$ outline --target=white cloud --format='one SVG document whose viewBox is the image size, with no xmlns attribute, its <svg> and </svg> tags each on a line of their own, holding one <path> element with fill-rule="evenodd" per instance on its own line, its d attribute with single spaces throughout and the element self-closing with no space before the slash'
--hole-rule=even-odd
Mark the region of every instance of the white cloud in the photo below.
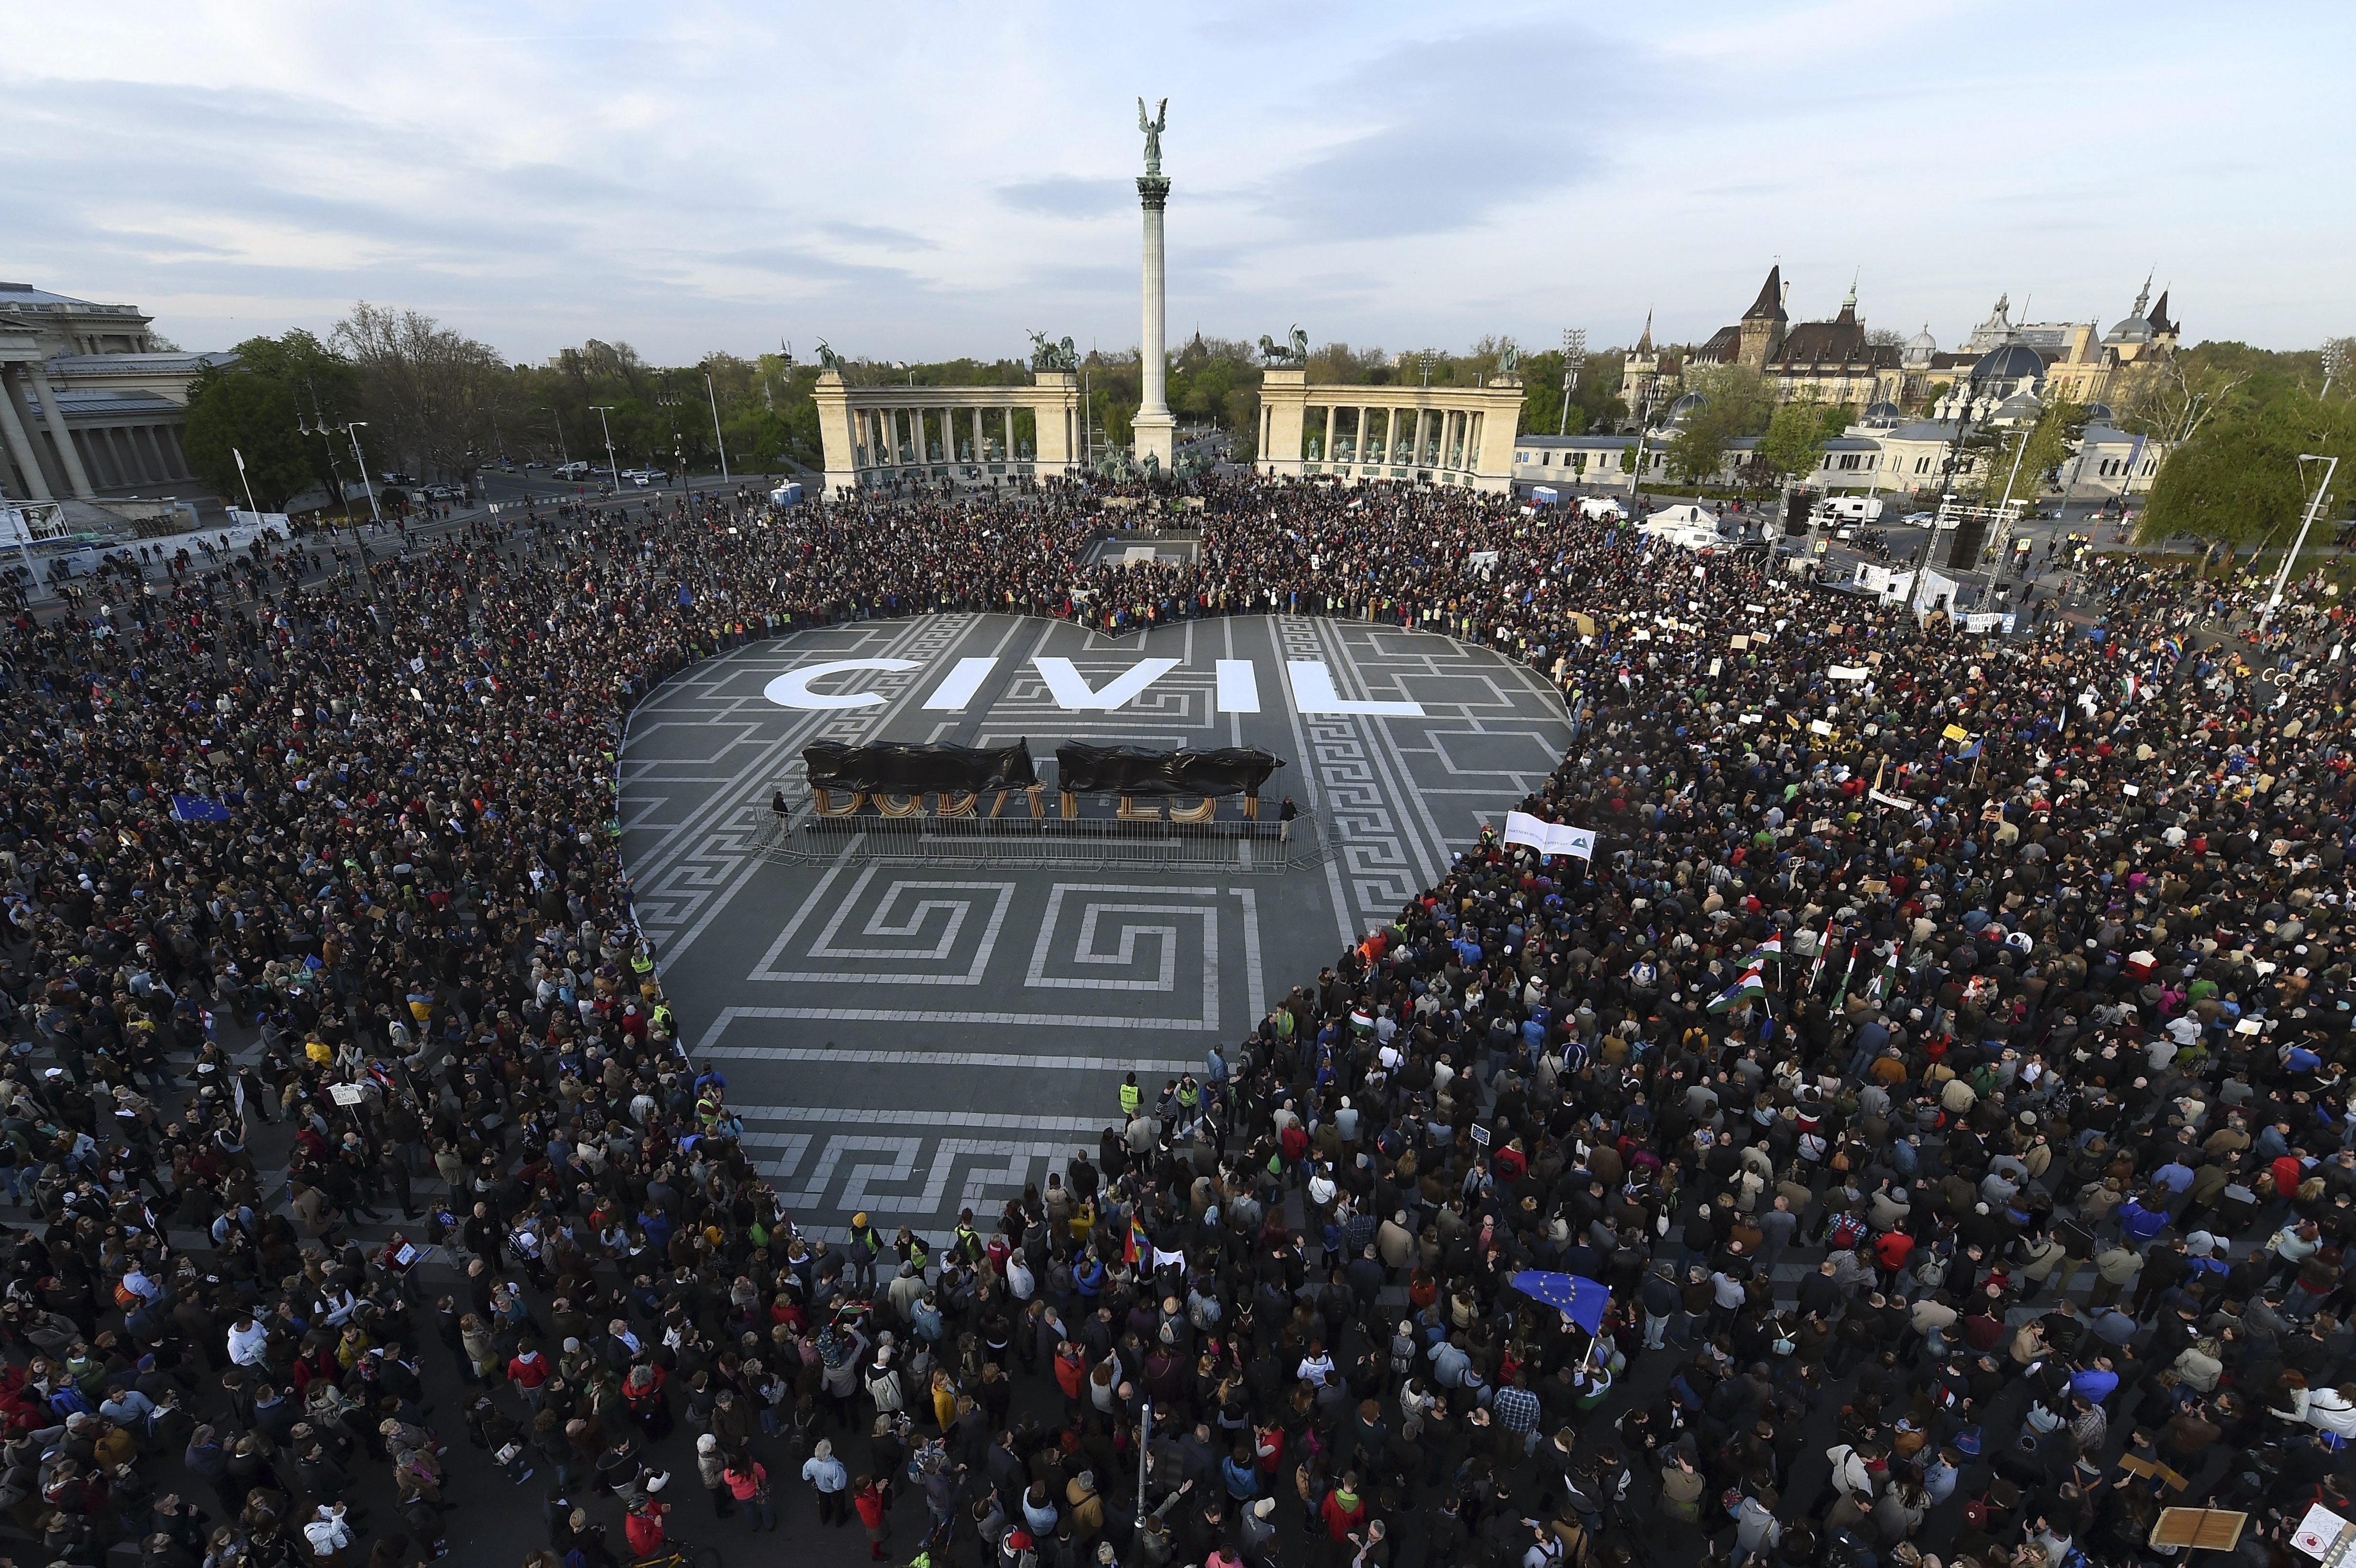
<svg viewBox="0 0 2356 1568">
<path fill-rule="evenodd" d="M 1321 341 L 1455 343 L 1497 330 L 1547 343 L 1566 322 L 1623 342 L 1653 306 L 1667 337 L 1697 338 L 1737 314 L 1780 256 L 1799 317 L 1830 312 L 1857 267 L 1870 319 L 1954 339 L 2004 289 L 2044 316 L 2115 319 L 2155 263 L 2191 334 L 2297 346 L 2344 330 L 2349 134 L 2327 113 L 2354 27 L 2345 8 L 1819 0 L 1639 9 L 1228 6 L 1165 16 L 1067 5 L 778 10 L 723 0 L 672 6 L 421 4 L 408 7 L 131 5 L 17 16 L 0 81 L 12 110 L 12 156 L 0 170 L 8 273 L 71 294 L 142 301 L 175 339 L 202 347 L 294 325 L 322 328 L 358 296 L 427 310 L 522 359 L 599 335 L 666 360 L 823 336 L 850 351 L 899 357 L 1017 352 L 1030 326 L 1117 348 L 1136 340 L 1135 97 L 1170 98 L 1172 320 L 1239 337 L 1301 323 Z"/>
</svg>

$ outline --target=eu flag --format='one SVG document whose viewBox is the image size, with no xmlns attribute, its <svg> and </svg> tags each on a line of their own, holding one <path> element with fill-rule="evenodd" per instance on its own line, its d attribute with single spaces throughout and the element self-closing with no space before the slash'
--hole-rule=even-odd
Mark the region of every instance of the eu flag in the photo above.
<svg viewBox="0 0 2356 1568">
<path fill-rule="evenodd" d="M 226 823 L 231 820 L 231 812 L 225 804 L 201 797 L 176 793 L 172 798 L 174 817 L 185 822 Z"/>
<path fill-rule="evenodd" d="M 1601 1283 L 1577 1274 L 1540 1271 L 1521 1271 L 1511 1279 L 1513 1286 L 1536 1302 L 1557 1308 L 1590 1336 L 1598 1332 L 1610 1297 L 1609 1288 Z"/>
</svg>

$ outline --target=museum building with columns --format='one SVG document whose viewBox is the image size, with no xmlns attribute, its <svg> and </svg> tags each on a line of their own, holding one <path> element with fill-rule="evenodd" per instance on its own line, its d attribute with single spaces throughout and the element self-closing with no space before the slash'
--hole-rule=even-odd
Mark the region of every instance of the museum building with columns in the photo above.
<svg viewBox="0 0 2356 1568">
<path fill-rule="evenodd" d="M 207 366 L 234 362 L 227 353 L 192 353 L 159 347 L 148 317 L 132 305 L 93 303 L 14 282 L 0 282 L 0 491 L 16 500 L 99 499 L 155 495 L 198 484 L 181 446 L 189 385 Z"/>
</svg>

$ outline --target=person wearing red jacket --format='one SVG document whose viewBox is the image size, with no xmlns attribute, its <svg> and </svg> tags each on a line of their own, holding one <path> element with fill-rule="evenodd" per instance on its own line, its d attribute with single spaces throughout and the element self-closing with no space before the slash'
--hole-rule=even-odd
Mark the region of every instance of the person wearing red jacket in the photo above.
<svg viewBox="0 0 2356 1568">
<path fill-rule="evenodd" d="M 883 1561 L 885 1555 L 884 1545 L 889 1534 L 884 1495 L 872 1477 L 862 1475 L 855 1483 L 852 1501 L 871 1542 L 871 1561 Z"/>
<path fill-rule="evenodd" d="M 1339 1484 L 1326 1497 L 1319 1512 L 1332 1541 L 1338 1544 L 1346 1543 L 1353 1533 L 1361 1528 L 1366 1516 L 1365 1504 L 1357 1490 L 1360 1479 L 1354 1470 L 1345 1474 Z"/>
<path fill-rule="evenodd" d="M 521 1342 L 517 1355 L 509 1359 L 506 1369 L 507 1378 L 531 1409 L 538 1410 L 540 1390 L 552 1375 L 552 1367 L 534 1339 L 527 1336 Z"/>
<path fill-rule="evenodd" d="M 1884 1232 L 1874 1240 L 1873 1250 L 1883 1289 L 1889 1291 L 1895 1289 L 1915 1244 L 1912 1237 L 1903 1230 L 1893 1229 Z"/>
<path fill-rule="evenodd" d="M 648 1494 L 630 1508 L 626 1521 L 626 1538 L 634 1557 L 643 1559 L 659 1554 L 666 1541 L 663 1518 L 669 1510 L 669 1506 Z"/>
</svg>

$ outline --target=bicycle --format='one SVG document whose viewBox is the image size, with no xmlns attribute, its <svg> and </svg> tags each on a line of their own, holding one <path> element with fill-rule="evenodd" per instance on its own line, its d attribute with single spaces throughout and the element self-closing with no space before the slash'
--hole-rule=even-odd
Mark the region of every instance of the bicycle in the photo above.
<svg viewBox="0 0 2356 1568">
<path fill-rule="evenodd" d="M 664 1549 L 652 1556 L 634 1560 L 632 1568 L 723 1568 L 723 1555 L 715 1546 L 698 1546 L 683 1543 L 666 1543 Z"/>
</svg>

